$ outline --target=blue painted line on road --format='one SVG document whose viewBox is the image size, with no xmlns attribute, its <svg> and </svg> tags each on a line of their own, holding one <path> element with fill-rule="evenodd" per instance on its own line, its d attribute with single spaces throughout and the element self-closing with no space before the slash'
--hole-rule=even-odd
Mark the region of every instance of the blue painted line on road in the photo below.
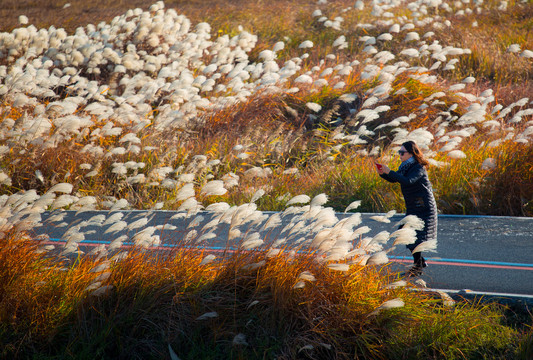
<svg viewBox="0 0 533 360">
<path fill-rule="evenodd" d="M 475 260 L 462 259 L 444 258 L 427 258 L 426 261 L 439 262 L 451 262 L 462 263 L 475 264 L 490 265 L 505 266 L 528 267 L 533 267 L 533 264 L 518 263 L 500 262 L 493 261 Z M 389 258 L 393 259 L 408 260 L 412 260 L 412 257 L 404 256 L 389 256 Z"/>
<path fill-rule="evenodd" d="M 459 259 L 449 258 L 428 258 L 425 260 L 437 263 L 441 262 L 445 263 L 448 262 L 468 264 L 474 264 L 494 266 L 526 267 L 533 267 L 533 264 L 490 261 L 478 260 Z M 179 245 L 179 247 L 187 248 L 207 249 L 214 250 L 235 250 L 238 248 L 230 247 L 229 248 L 218 246 L 200 247 Z M 80 244 L 109 244 L 109 241 L 97 240 L 89 240 L 87 239 L 80 242 Z M 412 257 L 408 256 L 397 256 L 389 255 L 388 258 L 396 260 L 412 260 Z M 176 244 L 161 244 L 157 247 L 170 248 L 178 247 Z M 49 241 L 58 242 L 64 242 L 66 241 L 58 238 L 50 238 Z M 123 245 L 129 246 L 133 246 L 134 242 L 124 242 Z"/>
</svg>

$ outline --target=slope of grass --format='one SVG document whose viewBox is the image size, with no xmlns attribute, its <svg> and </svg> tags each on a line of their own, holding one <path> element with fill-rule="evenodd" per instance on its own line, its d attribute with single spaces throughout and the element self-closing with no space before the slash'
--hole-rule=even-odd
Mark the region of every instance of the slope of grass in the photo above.
<svg viewBox="0 0 533 360">
<path fill-rule="evenodd" d="M 35 253 L 39 245 L 34 241 L 8 236 L 0 246 L 0 345 L 2 358 L 80 359 L 105 358 L 131 359 L 170 358 L 169 347 L 182 359 L 217 358 L 252 359 L 267 358 L 290 359 L 300 358 L 371 359 L 404 358 L 461 359 L 490 358 L 507 359 L 530 356 L 530 335 L 523 323 L 504 322 L 504 306 L 493 304 L 460 302 L 454 307 L 444 306 L 440 298 L 406 288 L 387 288 L 387 283 L 396 280 L 387 268 L 359 267 L 353 264 L 348 272 L 332 271 L 309 256 L 285 253 L 269 258 L 258 252 L 237 253 L 204 265 L 199 264 L 204 255 L 188 251 L 157 255 L 134 250 L 120 260 L 116 257 L 110 261 L 93 257 L 73 259 L 62 265 L 42 253 Z M 404 306 L 375 311 L 392 299 L 402 299 Z"/>
</svg>

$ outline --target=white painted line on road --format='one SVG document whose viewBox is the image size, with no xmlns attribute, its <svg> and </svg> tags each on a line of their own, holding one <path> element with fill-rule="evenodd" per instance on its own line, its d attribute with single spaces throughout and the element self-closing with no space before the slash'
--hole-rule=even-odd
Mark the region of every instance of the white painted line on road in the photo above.
<svg viewBox="0 0 533 360">
<path fill-rule="evenodd" d="M 450 294 L 464 295 L 471 296 L 485 296 L 505 298 L 522 298 L 527 299 L 533 301 L 533 295 L 525 294 L 507 293 L 489 292 L 475 291 L 467 289 L 458 290 L 448 289 L 423 288 L 418 290 L 422 291 L 433 292 L 437 292 L 441 291 Z"/>
</svg>

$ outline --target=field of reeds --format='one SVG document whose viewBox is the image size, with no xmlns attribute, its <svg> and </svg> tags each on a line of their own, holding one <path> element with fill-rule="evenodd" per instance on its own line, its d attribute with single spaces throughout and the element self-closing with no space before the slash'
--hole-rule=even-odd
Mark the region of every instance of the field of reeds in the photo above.
<svg viewBox="0 0 533 360">
<path fill-rule="evenodd" d="M 533 356 L 531 316 L 499 305 L 451 301 L 445 294 L 424 293 L 423 284 L 404 283 L 387 267 L 389 248 L 410 242 L 416 225 L 410 218 L 404 232 L 364 237 L 368 229 L 359 226 L 357 213 L 348 221 L 338 220 L 333 211 L 380 212 L 390 214 L 404 211 L 400 188 L 379 179 L 373 165 L 376 160 L 396 169 L 400 144 L 408 139 L 417 142 L 431 162 L 429 171 L 440 213 L 533 216 L 533 3 L 529 1 L 288 1 L 160 1 L 153 4 L 138 0 L 110 1 L 3 0 L 0 12 L 0 356 L 4 358 L 150 358 L 193 359 L 234 358 L 325 359 L 336 358 L 527 359 Z M 177 210 L 177 217 L 190 219 L 191 229 L 178 243 L 207 245 L 219 226 L 229 226 L 228 237 L 239 245 L 236 254 L 220 256 L 188 249 L 162 254 L 148 249 L 161 243 L 157 227 L 143 228 L 143 218 L 129 226 L 123 220 L 125 210 Z M 88 233 L 86 226 L 108 226 L 111 233 L 127 229 L 132 233 L 86 255 L 79 248 Z M 51 246 L 45 237 L 32 236 L 45 211 L 52 212 L 51 222 L 66 229 L 63 247 Z M 65 210 L 109 210 L 108 214 L 77 224 L 62 223 Z M 295 216 L 282 237 L 266 241 L 256 229 L 269 229 L 285 215 Z M 195 229 L 203 211 L 216 214 L 210 225 Z M 266 210 L 280 211 L 279 215 L 265 215 Z"/>
</svg>

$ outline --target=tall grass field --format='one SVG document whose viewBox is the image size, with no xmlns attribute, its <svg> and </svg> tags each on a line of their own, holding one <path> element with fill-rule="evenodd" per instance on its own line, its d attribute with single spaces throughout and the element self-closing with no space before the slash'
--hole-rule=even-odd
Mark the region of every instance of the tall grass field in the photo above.
<svg viewBox="0 0 533 360">
<path fill-rule="evenodd" d="M 371 228 L 361 225 L 361 212 L 381 213 L 374 220 L 385 222 L 405 210 L 400 189 L 378 178 L 373 164 L 377 161 L 396 169 L 400 162 L 397 151 L 403 142 L 414 139 L 430 162 L 429 173 L 440 214 L 533 216 L 533 2 L 529 0 L 384 0 L 158 1 L 2 0 L 0 30 L 0 359 L 533 359 L 532 316 L 528 309 L 494 303 L 453 299 L 445 293 L 426 290 L 422 281 L 405 281 L 391 269 L 388 253 L 412 241 L 420 220 L 405 216 L 403 229 L 365 237 Z M 147 226 L 151 210 L 175 210 L 172 220 L 188 223 L 174 250 L 163 249 L 162 230 L 176 227 L 171 223 Z M 88 250 L 82 244 L 96 226 L 111 234 L 128 231 L 107 244 Z M 44 224 L 44 212 L 47 224 L 66 229 L 60 246 L 33 232 Z M 66 210 L 81 212 L 103 210 L 99 215 L 72 223 L 65 222 Z M 228 245 L 218 252 L 207 250 L 223 228 Z M 147 210 L 148 215 L 127 223 L 132 210 Z M 436 244 L 423 244 L 421 251 L 435 250 Z M 351 213 L 340 221 L 336 212 Z"/>
</svg>

